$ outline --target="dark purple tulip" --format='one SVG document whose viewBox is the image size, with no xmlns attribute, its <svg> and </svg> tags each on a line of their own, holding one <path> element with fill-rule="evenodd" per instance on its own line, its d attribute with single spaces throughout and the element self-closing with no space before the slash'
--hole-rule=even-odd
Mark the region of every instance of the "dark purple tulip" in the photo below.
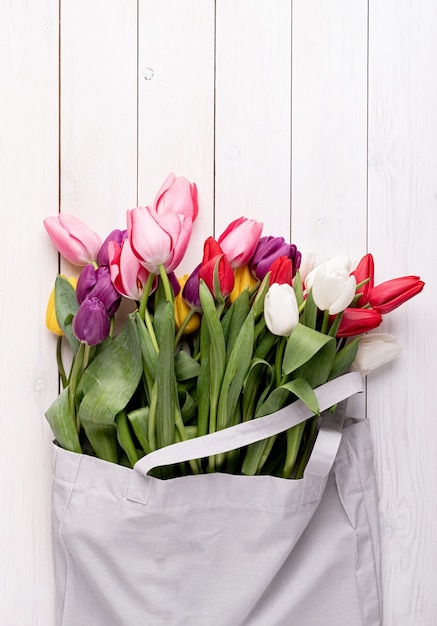
<svg viewBox="0 0 437 626">
<path fill-rule="evenodd" d="M 293 277 L 300 265 L 301 259 L 301 254 L 297 249 L 297 247 L 293 244 L 286 243 L 283 237 L 264 236 L 260 238 L 258 245 L 250 262 L 250 270 L 255 275 L 258 280 L 262 280 L 269 270 L 272 264 L 277 258 L 282 256 L 288 258 L 292 261 Z"/>
<path fill-rule="evenodd" d="M 110 330 L 110 320 L 103 303 L 98 298 L 92 297 L 84 300 L 80 306 L 73 320 L 73 331 L 78 341 L 85 342 L 90 346 L 99 344 L 109 336 Z"/>
<path fill-rule="evenodd" d="M 174 295 L 176 296 L 179 292 L 181 288 L 178 280 L 174 272 L 172 272 L 168 274 L 169 281 L 172 287 Z"/>
<path fill-rule="evenodd" d="M 108 245 L 110 241 L 114 241 L 120 245 L 121 245 L 123 240 L 127 238 L 127 230 L 123 230 L 115 229 L 109 234 L 103 243 L 99 251 L 97 258 L 97 264 L 100 266 L 109 266 Z"/>
<path fill-rule="evenodd" d="M 121 296 L 115 288 L 111 280 L 110 272 L 109 268 L 105 266 L 101 266 L 96 269 L 90 264 L 84 267 L 79 277 L 76 289 L 76 293 L 79 304 L 83 303 L 87 299 L 93 297 L 97 298 L 102 301 L 108 315 L 112 317 L 120 306 Z"/>
<path fill-rule="evenodd" d="M 183 289 L 183 298 L 190 307 L 197 310 L 201 309 L 200 297 L 199 292 L 199 271 L 202 265 L 203 264 L 199 264 L 194 270 L 191 274 L 187 280 Z"/>
</svg>

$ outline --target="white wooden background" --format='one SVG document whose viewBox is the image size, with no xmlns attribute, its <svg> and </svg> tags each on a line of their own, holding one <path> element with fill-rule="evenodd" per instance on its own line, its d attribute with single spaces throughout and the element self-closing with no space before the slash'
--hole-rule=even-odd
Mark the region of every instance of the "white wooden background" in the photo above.
<svg viewBox="0 0 437 626">
<path fill-rule="evenodd" d="M 202 208 L 184 270 L 198 263 L 204 238 L 241 214 L 264 221 L 266 233 L 290 237 L 303 251 L 316 250 L 320 260 L 340 252 L 358 258 L 369 249 L 375 256 L 377 281 L 411 273 L 420 274 L 427 284 L 423 293 L 390 315 L 382 328 L 399 336 L 405 348 L 400 359 L 368 377 L 367 412 L 373 431 L 380 496 L 385 626 L 428 626 L 437 624 L 437 390 L 434 361 L 437 350 L 435 326 L 437 206 L 437 4 L 436 0 L 115 0 L 0 0 L 0 189 L 1 223 L 0 300 L 1 415 L 0 426 L 0 623 L 4 626 L 53 626 L 53 575 L 50 528 L 51 436 L 43 414 L 56 395 L 55 343 L 44 327 L 46 303 L 59 262 L 41 223 L 60 209 L 78 215 L 104 236 L 113 228 L 124 225 L 125 209 L 152 201 L 161 182 L 170 170 L 197 182 Z"/>
</svg>

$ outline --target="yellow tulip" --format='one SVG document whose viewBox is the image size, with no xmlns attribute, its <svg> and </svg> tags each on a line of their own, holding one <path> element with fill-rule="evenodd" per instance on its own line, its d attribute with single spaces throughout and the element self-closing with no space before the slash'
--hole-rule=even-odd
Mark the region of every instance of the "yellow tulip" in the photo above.
<svg viewBox="0 0 437 626">
<path fill-rule="evenodd" d="M 233 303 L 243 291 L 247 288 L 249 289 L 249 293 L 257 284 L 257 279 L 253 277 L 249 269 L 248 264 L 243 266 L 235 269 L 234 272 L 234 286 L 232 291 L 229 296 L 231 303 Z"/>
<path fill-rule="evenodd" d="M 201 315 L 196 312 L 193 313 L 191 309 L 182 296 L 182 292 L 189 275 L 185 274 L 182 278 L 177 278 L 181 288 L 179 292 L 175 297 L 174 308 L 174 312 L 176 329 L 179 330 L 182 326 L 189 315 L 191 316 L 183 330 L 183 334 L 189 334 L 196 331 L 200 326 Z"/>
<path fill-rule="evenodd" d="M 60 327 L 56 316 L 55 303 L 55 292 L 54 288 L 53 288 L 48 301 L 46 312 L 46 325 L 49 330 L 56 335 L 61 336 L 64 334 Z M 68 280 L 73 287 L 76 288 L 77 282 L 77 277 L 70 277 Z"/>
</svg>

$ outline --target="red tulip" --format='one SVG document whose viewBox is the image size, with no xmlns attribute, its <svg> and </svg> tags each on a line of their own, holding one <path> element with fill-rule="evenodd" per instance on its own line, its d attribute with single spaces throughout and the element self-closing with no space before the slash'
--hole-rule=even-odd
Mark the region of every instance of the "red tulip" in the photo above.
<svg viewBox="0 0 437 626">
<path fill-rule="evenodd" d="M 56 217 L 49 217 L 44 220 L 44 225 L 53 243 L 60 254 L 75 266 L 83 266 L 96 260 L 102 243 L 101 238 L 83 222 L 79 219 L 67 213 L 61 213 Z"/>
<path fill-rule="evenodd" d="M 345 309 L 336 335 L 338 337 L 346 337 L 361 334 L 371 330 L 379 326 L 382 321 L 382 315 L 378 312 L 372 309 L 358 308 L 352 308 L 350 307 Z"/>
<path fill-rule="evenodd" d="M 293 265 L 291 259 L 284 256 L 280 256 L 273 262 L 269 269 L 270 273 L 270 280 L 269 282 L 270 286 L 275 283 L 278 284 L 289 284 L 291 287 L 292 283 Z"/>
<path fill-rule="evenodd" d="M 369 253 L 362 257 L 355 270 L 351 272 L 351 275 L 355 276 L 357 285 L 365 281 L 368 281 L 356 289 L 356 295 L 361 294 L 353 306 L 361 307 L 367 304 L 369 291 L 374 285 L 374 262 L 372 254 Z"/>
<path fill-rule="evenodd" d="M 232 267 L 226 256 L 223 252 L 219 244 L 211 236 L 205 241 L 204 248 L 204 256 L 198 274 L 199 279 L 203 279 L 212 294 L 216 298 L 221 296 L 226 297 L 231 293 L 234 285 L 234 276 Z"/>
<path fill-rule="evenodd" d="M 369 302 L 375 310 L 382 314 L 388 313 L 402 304 L 422 291 L 425 283 L 417 276 L 405 276 L 386 281 L 373 288 L 369 291 Z"/>
<path fill-rule="evenodd" d="M 244 266 L 250 261 L 255 251 L 259 241 L 263 226 L 263 224 L 254 220 L 241 217 L 231 223 L 219 237 L 218 242 L 233 268 Z"/>
</svg>

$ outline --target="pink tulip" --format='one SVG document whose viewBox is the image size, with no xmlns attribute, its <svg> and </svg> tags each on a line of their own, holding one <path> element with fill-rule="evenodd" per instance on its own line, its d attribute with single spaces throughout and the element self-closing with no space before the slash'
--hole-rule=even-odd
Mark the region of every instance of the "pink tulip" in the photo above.
<svg viewBox="0 0 437 626">
<path fill-rule="evenodd" d="M 54 245 L 62 256 L 74 265 L 79 266 L 83 266 L 96 260 L 102 243 L 101 238 L 83 222 L 79 219 L 67 213 L 61 213 L 56 217 L 49 217 L 44 220 L 44 225 Z"/>
<path fill-rule="evenodd" d="M 121 245 L 113 240 L 108 243 L 108 254 L 111 279 L 117 291 L 122 295 L 130 299 L 139 301 L 142 295 L 144 286 L 150 273 L 141 265 L 138 259 L 133 253 L 128 239 L 125 239 Z"/>
<path fill-rule="evenodd" d="M 153 209 L 160 216 L 170 213 L 175 213 L 183 215 L 190 218 L 194 222 L 198 214 L 198 199 L 197 188 L 195 184 L 190 182 L 184 177 L 176 177 L 172 172 L 166 178 L 158 192 L 154 202 Z"/>
<path fill-rule="evenodd" d="M 233 268 L 241 267 L 249 263 L 257 247 L 262 232 L 263 224 L 254 220 L 241 217 L 229 224 L 218 240 L 218 242 Z"/>
</svg>

